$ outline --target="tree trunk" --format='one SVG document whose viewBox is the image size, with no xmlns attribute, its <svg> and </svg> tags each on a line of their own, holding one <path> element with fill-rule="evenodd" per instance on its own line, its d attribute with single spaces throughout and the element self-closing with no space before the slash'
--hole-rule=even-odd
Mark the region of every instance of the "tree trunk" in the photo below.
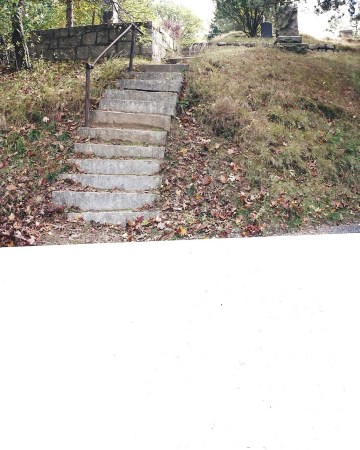
<svg viewBox="0 0 360 450">
<path fill-rule="evenodd" d="M 29 52 L 26 41 L 22 19 L 23 19 L 24 9 L 24 0 L 19 0 L 17 4 L 14 9 L 11 19 L 12 23 L 12 42 L 14 46 L 15 52 L 16 66 L 17 70 L 26 69 L 31 69 L 31 62 Z"/>
<path fill-rule="evenodd" d="M 117 23 L 119 22 L 118 11 L 118 0 L 102 0 L 102 23 Z"/>
<path fill-rule="evenodd" d="M 74 25 L 74 7 L 73 0 L 66 0 L 66 27 L 73 27 Z"/>
</svg>

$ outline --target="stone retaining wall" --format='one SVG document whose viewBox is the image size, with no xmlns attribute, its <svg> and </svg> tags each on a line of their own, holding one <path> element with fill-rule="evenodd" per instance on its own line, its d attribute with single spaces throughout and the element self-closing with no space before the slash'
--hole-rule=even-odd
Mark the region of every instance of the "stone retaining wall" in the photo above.
<svg viewBox="0 0 360 450">
<path fill-rule="evenodd" d="M 41 57 L 47 60 L 88 60 L 92 61 L 104 51 L 119 35 L 125 31 L 129 24 L 105 24 L 101 25 L 91 25 L 76 27 L 35 31 L 31 35 L 29 49 L 32 57 L 36 58 Z M 153 26 L 152 22 L 146 22 L 148 23 L 136 24 L 146 30 L 147 36 L 143 37 L 139 36 L 136 46 L 136 55 L 150 58 L 154 61 L 159 62 L 166 54 L 168 50 L 172 51 L 176 49 L 176 45 L 173 39 L 161 29 Z M 129 32 L 106 53 L 106 57 L 117 56 L 129 56 L 131 45 L 131 32 Z M 139 43 L 139 37 L 141 41 L 146 43 Z"/>
</svg>

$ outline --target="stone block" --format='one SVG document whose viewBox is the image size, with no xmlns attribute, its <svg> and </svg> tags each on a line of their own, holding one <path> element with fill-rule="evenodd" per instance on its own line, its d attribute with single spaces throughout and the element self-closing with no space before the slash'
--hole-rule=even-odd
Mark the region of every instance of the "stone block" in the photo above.
<svg viewBox="0 0 360 450">
<path fill-rule="evenodd" d="M 113 158 L 119 158 L 123 157 L 128 158 L 141 158 L 160 159 L 164 158 L 165 152 L 165 147 L 143 146 L 129 146 L 105 144 L 91 143 L 76 143 L 74 147 L 74 153 L 80 153 L 90 155 L 95 155 L 100 157 Z"/>
<path fill-rule="evenodd" d="M 87 45 L 85 46 L 91 45 L 95 45 L 97 36 L 97 33 L 95 31 L 89 32 L 88 32 L 82 35 L 82 45 Z"/>
<path fill-rule="evenodd" d="M 54 35 L 55 35 L 60 38 L 65 38 L 69 37 L 69 34 L 70 28 L 62 28 L 60 29 L 54 30 Z"/>
<path fill-rule="evenodd" d="M 131 191 L 129 192 L 156 190 L 161 186 L 161 176 L 137 175 L 103 175 L 95 174 L 97 175 L 89 174 L 61 174 L 59 179 L 68 179 L 81 184 L 86 187 L 91 187 L 97 189 L 102 189 L 109 190 L 116 189 L 124 191 Z"/>
<path fill-rule="evenodd" d="M 55 50 L 59 48 L 59 40 L 54 38 L 54 40 L 53 38 L 48 46 L 49 49 L 54 50 Z M 44 44 L 43 48 L 46 48 Z"/>
<path fill-rule="evenodd" d="M 56 204 L 63 205 L 67 207 L 76 207 L 83 211 L 103 211 L 128 210 L 141 207 L 153 203 L 158 197 L 157 195 L 150 193 L 122 193 L 100 192 L 87 192 L 65 191 L 55 191 L 52 195 L 53 202 Z"/>
<path fill-rule="evenodd" d="M 79 169 L 85 173 L 90 174 L 113 175 L 124 175 L 128 174 L 137 175 L 154 175 L 160 171 L 160 160 L 130 159 L 126 160 L 108 159 L 91 159 L 70 159 L 69 162 L 75 164 Z"/>
<path fill-rule="evenodd" d="M 78 26 L 80 27 L 71 27 L 69 30 L 69 37 L 72 37 L 81 36 L 85 33 L 87 32 L 86 27 L 82 26 Z"/>
<path fill-rule="evenodd" d="M 300 54 L 306 54 L 308 50 L 308 44 L 296 43 L 290 43 L 286 44 L 276 44 L 276 47 L 282 50 L 285 50 Z"/>
<path fill-rule="evenodd" d="M 89 47 L 90 58 L 93 60 L 97 58 L 107 47 L 108 46 L 96 46 L 94 47 Z M 116 48 L 112 47 L 106 52 L 103 58 L 108 58 L 116 56 Z"/>
<path fill-rule="evenodd" d="M 89 47 L 85 46 L 79 46 L 78 48 L 77 46 L 76 56 L 78 60 L 88 60 L 90 55 L 90 51 Z"/>
<path fill-rule="evenodd" d="M 96 44 L 97 45 L 105 45 L 105 46 L 109 45 L 109 35 L 108 30 L 97 31 Z"/>
<path fill-rule="evenodd" d="M 95 110 L 97 111 L 91 111 L 91 123 L 95 126 L 99 126 L 103 124 L 110 125 L 114 127 L 120 127 L 129 126 L 134 127 L 139 126 L 143 128 L 150 128 L 163 129 L 170 132 L 171 122 L 171 117 L 169 116 L 153 114 L 138 114 L 121 112 L 107 111 Z"/>
<path fill-rule="evenodd" d="M 45 60 L 49 60 L 52 61 L 56 59 L 55 56 L 55 51 L 50 49 L 42 49 L 42 53 L 41 51 L 42 56 Z"/>
<path fill-rule="evenodd" d="M 302 43 L 302 36 L 278 36 L 276 40 L 276 43 L 282 44 L 283 43 L 285 44 L 290 43 Z"/>
<path fill-rule="evenodd" d="M 146 219 L 155 218 L 161 214 L 159 211 L 143 211 L 139 212 L 127 211 L 97 212 L 91 212 L 87 212 L 79 213 L 69 213 L 68 216 L 70 220 L 78 221 L 81 217 L 84 221 L 88 222 L 92 221 L 103 224 L 110 224 L 125 225 L 129 221 L 134 222 L 137 218 L 141 218 Z"/>
<path fill-rule="evenodd" d="M 67 49 L 60 49 L 56 50 L 53 52 L 54 58 L 54 60 L 75 60 L 76 58 L 76 49 L 74 48 L 71 48 Z"/>
<path fill-rule="evenodd" d="M 114 40 L 121 34 L 125 31 L 127 27 L 113 27 L 108 30 L 109 34 L 109 40 L 112 42 Z M 131 31 L 128 31 L 130 32 L 121 39 L 122 40 L 126 40 L 130 41 L 131 39 Z"/>
<path fill-rule="evenodd" d="M 58 48 L 61 49 L 69 49 L 74 48 L 78 45 L 80 44 L 81 36 L 75 36 L 70 38 L 66 38 L 68 39 L 59 38 L 58 42 L 59 42 Z"/>
<path fill-rule="evenodd" d="M 114 111 L 131 113 L 154 114 L 173 116 L 175 115 L 175 106 L 173 102 L 169 103 L 165 102 L 153 101 L 125 100 L 103 98 L 100 100 L 99 109 L 109 111 Z"/>
<path fill-rule="evenodd" d="M 103 142 L 111 142 L 116 141 L 129 143 L 130 142 L 138 144 L 140 143 L 145 144 L 151 144 L 163 146 L 166 142 L 167 135 L 167 131 L 162 131 L 135 129 L 120 129 L 110 128 L 79 128 L 77 132 L 79 136 L 83 137 L 83 138 L 99 140 Z"/>
</svg>

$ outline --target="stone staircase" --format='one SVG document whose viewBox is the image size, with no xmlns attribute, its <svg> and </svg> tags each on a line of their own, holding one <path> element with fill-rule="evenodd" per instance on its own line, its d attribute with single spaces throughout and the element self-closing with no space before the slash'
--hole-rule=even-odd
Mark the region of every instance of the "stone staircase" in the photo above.
<svg viewBox="0 0 360 450">
<path fill-rule="evenodd" d="M 99 223 L 122 224 L 140 217 L 148 218 L 156 216 L 160 213 L 151 207 L 158 198 L 158 190 L 161 185 L 160 167 L 164 157 L 167 134 L 171 126 L 171 119 L 176 113 L 176 104 L 183 81 L 183 73 L 188 66 L 183 64 L 150 65 L 139 66 L 140 71 L 131 73 L 132 78 L 119 80 L 116 89 L 107 89 L 99 105 L 99 109 L 91 112 L 90 119 L 90 126 L 78 129 L 79 138 L 83 141 L 75 144 L 74 153 L 79 157 L 69 160 L 77 169 L 76 173 L 61 174 L 61 178 L 71 182 L 67 190 L 53 191 L 52 200 L 54 204 L 65 206 L 70 220 L 82 219 Z"/>
</svg>

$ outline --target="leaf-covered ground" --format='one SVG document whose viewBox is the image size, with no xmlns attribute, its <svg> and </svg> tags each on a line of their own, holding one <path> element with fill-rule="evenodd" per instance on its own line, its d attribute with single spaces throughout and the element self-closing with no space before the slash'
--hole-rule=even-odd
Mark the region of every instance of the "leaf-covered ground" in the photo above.
<svg viewBox="0 0 360 450">
<path fill-rule="evenodd" d="M 1 208 L 2 245 L 13 245 L 111 242 L 251 236 L 309 232 L 329 226 L 360 223 L 359 194 L 360 167 L 359 86 L 360 59 L 356 54 L 312 54 L 300 56 L 269 49 L 252 49 L 237 48 L 210 51 L 193 62 L 179 105 L 179 113 L 173 124 L 162 169 L 163 183 L 157 208 L 162 212 L 156 219 L 148 221 L 139 220 L 124 227 L 68 222 L 63 211 L 54 210 L 49 203 L 51 191 L 63 184 L 55 176 L 65 169 L 74 138 L 74 131 L 79 122 L 81 109 L 72 107 L 67 111 L 46 112 L 49 121 L 44 120 L 44 112 L 39 118 L 2 135 L 6 140 L 6 154 L 1 163 L 1 187 L 5 195 Z M 103 77 L 103 81 L 110 81 L 111 77 Z"/>
</svg>

